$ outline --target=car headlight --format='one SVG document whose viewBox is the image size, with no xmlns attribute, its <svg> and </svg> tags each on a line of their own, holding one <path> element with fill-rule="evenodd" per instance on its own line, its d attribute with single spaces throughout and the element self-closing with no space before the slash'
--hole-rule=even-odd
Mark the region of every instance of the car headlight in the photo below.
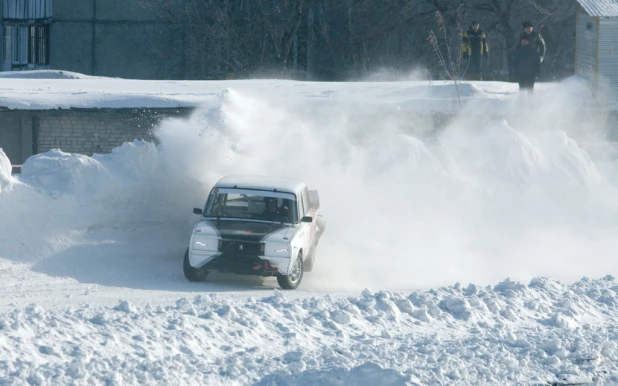
<svg viewBox="0 0 618 386">
<path fill-rule="evenodd" d="M 264 255 L 269 256 L 281 257 L 285 257 L 289 256 L 290 246 L 284 243 L 266 243 L 264 251 Z"/>
<path fill-rule="evenodd" d="M 212 238 L 199 237 L 195 237 L 193 240 L 193 249 L 205 251 L 217 251 L 219 248 L 219 246 L 216 239 Z"/>
</svg>

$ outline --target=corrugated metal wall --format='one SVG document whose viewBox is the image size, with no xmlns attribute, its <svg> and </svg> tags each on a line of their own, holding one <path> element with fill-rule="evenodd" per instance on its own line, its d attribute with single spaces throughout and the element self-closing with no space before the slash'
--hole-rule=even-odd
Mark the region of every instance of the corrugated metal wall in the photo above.
<svg viewBox="0 0 618 386">
<path fill-rule="evenodd" d="M 590 17 L 585 12 L 579 11 L 577 17 L 577 33 L 576 44 L 575 67 L 575 73 L 590 80 L 591 82 L 595 82 L 596 67 L 597 49 L 598 21 Z"/>
<path fill-rule="evenodd" d="M 599 36 L 598 57 L 599 64 L 598 65 L 598 82 L 599 92 L 602 93 L 609 102 L 618 103 L 618 18 L 602 18 L 600 21 L 600 32 Z"/>
<path fill-rule="evenodd" d="M 52 0 L 3 0 L 3 16 L 5 19 L 22 20 L 46 19 L 52 17 Z"/>
</svg>

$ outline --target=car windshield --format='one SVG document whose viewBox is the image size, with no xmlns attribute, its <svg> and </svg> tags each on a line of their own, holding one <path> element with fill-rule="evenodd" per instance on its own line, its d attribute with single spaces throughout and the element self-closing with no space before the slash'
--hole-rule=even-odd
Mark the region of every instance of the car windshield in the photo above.
<svg viewBox="0 0 618 386">
<path fill-rule="evenodd" d="M 222 189 L 216 188 L 211 191 L 204 213 L 205 217 L 244 219 L 293 223 L 297 223 L 296 203 L 294 194 L 267 191 L 232 189 Z"/>
</svg>

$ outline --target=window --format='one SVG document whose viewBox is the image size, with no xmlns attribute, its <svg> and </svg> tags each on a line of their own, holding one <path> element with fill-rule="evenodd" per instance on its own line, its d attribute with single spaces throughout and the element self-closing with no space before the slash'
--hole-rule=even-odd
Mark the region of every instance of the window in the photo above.
<svg viewBox="0 0 618 386">
<path fill-rule="evenodd" d="M 52 0 L 0 0 L 2 19 L 4 26 L 4 39 L 1 52 L 2 70 L 23 70 L 43 68 L 48 68 L 50 61 L 49 44 L 50 24 L 52 20 Z"/>
<path fill-rule="evenodd" d="M 37 54 L 36 58 L 37 60 L 36 64 L 49 64 L 49 52 L 48 48 L 49 44 L 49 24 L 41 25 L 37 26 L 37 48 L 36 46 Z"/>
<path fill-rule="evenodd" d="M 29 29 L 29 63 L 37 63 L 36 58 L 36 50 L 32 48 L 36 46 L 36 26 L 30 26 Z"/>
<path fill-rule="evenodd" d="M 286 193 L 278 193 L 267 191 L 246 190 L 238 189 L 216 189 L 212 191 L 206 206 L 204 215 L 207 217 L 212 217 L 236 219 L 248 219 L 262 221 L 271 221 L 292 223 L 296 223 L 296 215 L 294 195 Z"/>
<path fill-rule="evenodd" d="M 28 61 L 27 50 L 28 46 L 27 33 L 27 28 L 23 27 L 13 26 L 8 28 L 12 29 L 11 33 L 12 37 L 11 42 L 11 46 L 10 51 L 12 52 L 11 61 L 12 65 L 27 65 Z"/>
<path fill-rule="evenodd" d="M 49 64 L 48 49 L 49 24 L 44 25 L 34 25 L 29 27 L 29 44 L 28 48 L 29 56 L 29 64 L 42 64 L 44 65 Z"/>
<path fill-rule="evenodd" d="M 0 2 L 3 6 L 3 15 L 4 19 L 19 20 L 37 20 L 48 19 L 52 17 L 52 0 L 2 0 Z"/>
<path fill-rule="evenodd" d="M 12 46 L 11 41 L 12 37 L 11 32 L 12 34 L 12 28 L 8 26 L 4 26 L 4 45 L 3 49 L 4 55 L 3 61 L 7 63 L 11 63 L 11 57 L 12 53 L 11 48 Z"/>
<path fill-rule="evenodd" d="M 49 64 L 49 24 L 38 24 L 25 26 L 17 25 L 5 26 L 4 31 L 5 40 L 4 41 L 4 50 L 5 54 L 4 61 L 11 64 L 12 69 L 26 69 L 31 68 L 44 67 Z"/>
</svg>

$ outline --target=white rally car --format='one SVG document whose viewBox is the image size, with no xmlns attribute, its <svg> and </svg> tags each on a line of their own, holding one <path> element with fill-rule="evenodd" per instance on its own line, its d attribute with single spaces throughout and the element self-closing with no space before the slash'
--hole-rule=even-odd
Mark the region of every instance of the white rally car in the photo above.
<svg viewBox="0 0 618 386">
<path fill-rule="evenodd" d="M 185 277 L 192 281 L 204 281 L 211 271 L 263 276 L 275 276 L 282 289 L 294 289 L 298 287 L 305 272 L 311 271 L 314 263 L 316 247 L 326 224 L 318 217 L 319 197 L 316 190 L 310 190 L 303 181 L 286 178 L 262 176 L 229 176 L 221 179 L 213 187 L 203 209 L 195 208 L 193 212 L 203 217 L 195 224 L 184 259 L 183 266 Z"/>
</svg>

